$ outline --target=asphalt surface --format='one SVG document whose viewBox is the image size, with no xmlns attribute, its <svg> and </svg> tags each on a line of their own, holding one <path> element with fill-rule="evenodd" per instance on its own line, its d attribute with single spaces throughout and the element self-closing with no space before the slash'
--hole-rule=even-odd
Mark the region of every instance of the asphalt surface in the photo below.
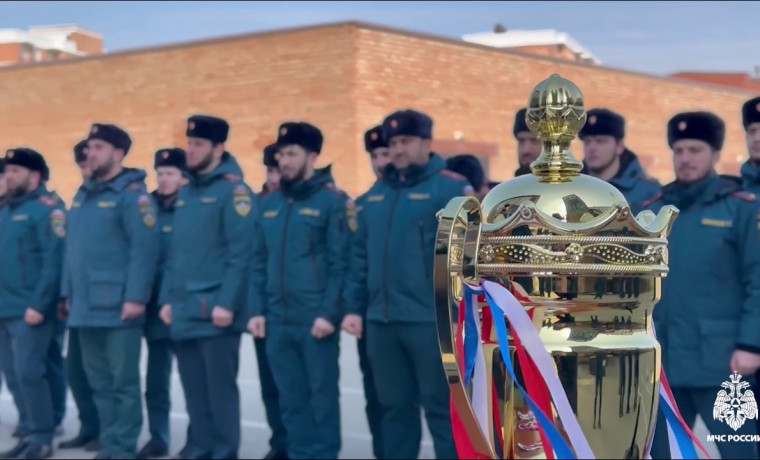
<svg viewBox="0 0 760 460">
<path fill-rule="evenodd" d="M 339 458 L 372 458 L 371 439 L 364 411 L 364 396 L 355 339 L 346 333 L 342 333 L 340 363 L 342 449 Z M 268 441 L 270 433 L 261 399 L 255 353 L 250 335 L 244 335 L 241 346 L 241 365 L 238 382 L 241 390 L 242 418 L 242 439 L 240 458 L 259 459 L 269 451 Z M 184 396 L 175 366 L 172 381 L 171 438 L 170 455 L 176 453 L 184 444 L 188 420 L 184 407 Z M 7 390 L 4 386 L 0 391 L 0 451 L 8 450 L 16 443 L 10 436 L 17 422 L 17 413 Z M 62 439 L 67 439 L 77 434 L 79 426 L 75 404 L 69 394 L 67 414 L 63 424 L 64 433 L 56 439 L 56 445 Z M 95 454 L 79 449 L 56 450 L 54 458 L 63 459 L 91 459 Z M 430 435 L 425 429 L 419 458 L 434 458 Z M 694 433 L 704 442 L 707 431 L 699 420 Z M 720 458 L 714 444 L 705 444 L 713 459 Z M 149 439 L 146 421 L 140 440 L 140 446 Z M 144 375 L 146 354 L 144 346 L 141 367 Z"/>
</svg>

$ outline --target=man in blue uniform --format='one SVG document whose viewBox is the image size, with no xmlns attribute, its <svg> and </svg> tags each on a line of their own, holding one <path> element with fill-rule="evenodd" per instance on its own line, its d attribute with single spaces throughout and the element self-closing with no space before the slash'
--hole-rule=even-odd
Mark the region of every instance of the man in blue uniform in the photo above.
<svg viewBox="0 0 760 460">
<path fill-rule="evenodd" d="M 62 294 L 70 306 L 69 327 L 78 329 L 83 364 L 92 388 L 100 422 L 100 458 L 134 458 L 142 425 L 142 412 L 139 365 L 145 306 L 151 296 L 159 250 L 159 240 L 155 204 L 145 189 L 146 171 L 123 167 L 122 162 L 131 145 L 131 139 L 123 129 L 111 124 L 93 124 L 88 137 L 87 161 L 91 168 L 91 178 L 80 187 L 72 202 L 67 235 Z"/>
<path fill-rule="evenodd" d="M 269 363 L 266 353 L 266 337 L 253 337 L 255 352 L 256 353 L 261 391 L 268 423 L 272 432 L 269 442 L 271 450 L 262 458 L 267 459 L 284 459 L 288 458 L 287 432 L 284 425 L 279 404 L 279 393 Z M 279 189 L 281 176 L 278 165 L 277 156 L 280 148 L 275 143 L 264 148 L 263 155 L 263 163 L 266 169 L 266 181 L 258 197 L 263 198 Z"/>
<path fill-rule="evenodd" d="M 472 154 L 461 154 L 446 159 L 446 169 L 460 174 L 466 178 L 475 191 L 475 196 L 481 201 L 492 188 L 486 178 L 484 169 L 479 159 Z"/>
<path fill-rule="evenodd" d="M 760 365 L 760 216 L 755 195 L 740 189 L 739 181 L 718 176 L 715 171 L 725 137 L 725 123 L 711 112 L 687 112 L 678 114 L 669 121 L 667 129 L 669 146 L 672 150 L 676 180 L 665 186 L 660 194 L 644 207 L 656 213 L 665 205 L 675 205 L 680 211 L 669 237 L 669 274 L 663 281 L 662 298 L 654 310 L 654 323 L 662 351 L 663 363 L 678 407 L 687 424 L 692 428 L 698 414 L 713 435 L 750 435 L 756 433 L 756 420 L 749 418 L 736 430 L 714 416 L 719 407 L 716 395 L 734 372 L 753 385 L 753 375 Z M 757 458 L 757 444 L 753 442 L 721 442 L 717 445 L 722 458 Z M 652 453 L 652 458 L 669 458 L 667 432 L 662 418 L 658 423 Z"/>
<path fill-rule="evenodd" d="M 513 128 L 513 134 L 517 142 L 518 158 L 519 166 L 515 173 L 515 177 L 531 173 L 530 165 L 538 158 L 542 150 L 542 146 L 540 141 L 537 137 L 528 127 L 526 121 L 526 108 L 522 108 L 516 112 Z M 499 184 L 490 184 L 494 186 Z"/>
<path fill-rule="evenodd" d="M 188 140 L 186 155 L 190 183 L 181 189 L 175 207 L 174 222 L 167 263 L 162 283 L 160 299 L 162 320 L 170 326 L 192 431 L 192 446 L 185 455 L 190 458 L 234 459 L 238 457 L 240 441 L 240 399 L 237 381 L 241 332 L 246 330 L 247 314 L 246 302 L 253 224 L 253 194 L 243 179 L 243 173 L 234 156 L 224 149 L 230 127 L 224 119 L 204 115 L 194 115 L 188 118 L 186 133 Z"/>
<path fill-rule="evenodd" d="M 250 316 L 249 329 L 254 337 L 265 338 L 270 367 L 279 391 L 283 421 L 288 432 L 288 457 L 293 458 L 337 458 L 341 447 L 338 369 L 339 335 L 336 331 L 341 321 L 341 296 L 348 263 L 349 235 L 346 219 L 346 209 L 353 204 L 345 193 L 335 187 L 329 167 L 315 170 L 314 164 L 322 149 L 323 138 L 319 128 L 304 122 L 286 122 L 280 126 L 277 143 L 279 150 L 280 188 L 262 199 L 256 222 L 250 293 Z"/>
<path fill-rule="evenodd" d="M 100 448 L 99 439 L 99 419 L 93 396 L 93 391 L 90 385 L 82 362 L 78 329 L 69 329 L 66 359 L 66 374 L 71 392 L 77 408 L 80 422 L 80 432 L 73 438 L 62 442 L 57 446 L 61 449 L 76 448 L 83 448 L 89 452 L 97 452 Z M 73 150 L 75 162 L 80 170 L 83 184 L 90 178 L 90 167 L 87 162 L 87 139 L 83 139 L 75 145 Z M 60 302 L 59 307 L 59 319 L 64 320 L 68 318 L 69 313 L 66 309 L 66 302 Z"/>
<path fill-rule="evenodd" d="M 154 168 L 156 172 L 158 187 L 152 194 L 157 206 L 157 225 L 161 234 L 161 240 L 156 277 L 150 302 L 147 306 L 144 333 L 148 348 L 147 371 L 145 389 L 145 401 L 147 410 L 150 439 L 137 454 L 138 459 L 161 457 L 168 455 L 169 443 L 169 414 L 171 406 L 170 395 L 173 348 L 169 327 L 160 320 L 158 299 L 169 243 L 173 228 L 174 207 L 180 190 L 187 183 L 185 151 L 179 148 L 164 148 L 157 151 L 154 156 Z"/>
<path fill-rule="evenodd" d="M 625 196 L 631 207 L 632 212 L 635 216 L 641 209 L 642 203 L 651 199 L 659 193 L 661 186 L 657 180 L 646 175 L 637 156 L 625 146 L 625 119 L 619 114 L 604 108 L 596 108 L 588 111 L 586 124 L 579 133 L 579 139 L 583 142 L 584 150 L 584 168 L 582 172 L 608 182 L 614 186 Z"/>
<path fill-rule="evenodd" d="M 12 451 L 1 454 L 5 458 L 48 458 L 52 456 L 52 442 L 55 428 L 51 390 L 47 372 L 48 351 L 55 333 L 56 312 L 60 283 L 66 220 L 64 204 L 44 186 L 49 172 L 43 156 L 31 148 L 8 149 L 5 158 L 5 173 L 9 197 L 7 205 L 0 212 L 0 256 L 4 259 L 0 265 L 0 340 L 3 348 L 9 348 L 13 358 L 13 365 L 21 392 L 21 401 L 27 416 L 27 434 Z"/>
<path fill-rule="evenodd" d="M 18 416 L 18 424 L 12 435 L 16 438 L 22 438 L 28 435 L 26 410 L 22 401 L 21 391 L 16 377 L 14 364 L 10 346 L 6 344 L 0 346 L 0 378 L 0 387 L 2 383 L 2 377 L 4 374 L 6 384 L 10 392 L 17 410 Z M 5 160 L 4 156 L 0 158 L 0 210 L 6 206 L 8 199 L 7 189 L 5 177 Z M 14 453 L 12 449 L 9 453 Z"/>
<path fill-rule="evenodd" d="M 359 360 L 363 376 L 363 383 L 366 402 L 365 410 L 373 442 L 373 454 L 377 459 L 385 458 L 383 453 L 382 418 L 382 407 L 378 398 L 374 375 L 367 351 L 367 343 L 366 336 L 361 332 L 366 330 L 366 316 L 364 319 L 361 331 L 356 331 Z M 382 135 L 382 125 L 378 125 L 365 132 L 364 137 L 365 150 L 369 153 L 372 170 L 375 174 L 377 184 L 382 178 L 382 172 L 391 160 L 389 147 Z M 355 235 L 357 231 L 357 214 L 362 208 L 367 197 L 367 192 L 355 200 L 355 209 L 349 209 L 348 217 L 349 227 Z"/>
<path fill-rule="evenodd" d="M 383 172 L 383 179 L 371 188 L 358 215 L 358 229 L 353 240 L 350 287 L 347 292 L 344 328 L 354 335 L 361 334 L 363 317 L 366 311 L 368 352 L 372 368 L 380 371 L 374 373 L 378 396 L 383 408 L 384 458 L 414 458 L 418 457 L 421 438 L 420 405 L 424 408 L 437 458 L 457 458 L 452 432 L 449 409 L 449 391 L 438 351 L 434 309 L 433 284 L 433 264 L 437 226 L 436 213 L 454 197 L 473 194 L 473 189 L 463 176 L 445 169 L 445 161 L 430 150 L 433 121 L 426 114 L 411 110 L 403 110 L 388 116 L 382 124 L 383 137 L 389 144 L 392 161 Z"/>
<path fill-rule="evenodd" d="M 749 158 L 742 166 L 741 171 L 741 176 L 743 181 L 743 185 L 747 190 L 757 194 L 760 193 L 760 97 L 756 97 L 747 101 L 742 108 L 742 119 L 746 137 L 746 142 Z"/>
</svg>

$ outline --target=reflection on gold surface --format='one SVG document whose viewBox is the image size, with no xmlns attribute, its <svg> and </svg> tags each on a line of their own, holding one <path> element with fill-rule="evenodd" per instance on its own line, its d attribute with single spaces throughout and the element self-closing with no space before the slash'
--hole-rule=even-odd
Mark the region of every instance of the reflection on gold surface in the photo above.
<svg viewBox="0 0 760 460">
<path fill-rule="evenodd" d="M 543 143 L 543 154 L 531 165 L 533 173 L 496 186 L 480 203 L 471 196 L 453 199 L 440 214 L 435 264 L 436 310 L 441 354 L 455 404 L 477 452 L 493 457 L 516 458 L 545 458 L 534 418 L 505 369 L 497 344 L 485 346 L 489 378 L 495 379 L 502 423 L 485 436 L 481 433 L 473 413 L 470 388 L 464 387 L 454 352 L 454 334 L 459 303 L 464 293 L 464 283 L 477 283 L 479 279 L 499 280 L 519 277 L 526 281 L 528 300 L 523 307 L 532 312 L 535 325 L 548 352 L 552 355 L 560 378 L 579 423 L 597 458 L 642 458 L 655 421 L 659 388 L 660 348 L 652 333 L 652 310 L 660 297 L 661 277 L 668 273 L 667 235 L 679 210 L 671 206 L 663 208 L 658 216 L 647 210 L 634 217 L 622 193 L 606 182 L 581 174 L 582 164 L 569 152 L 570 143 L 586 121 L 582 93 L 574 84 L 554 74 L 536 87 L 531 95 L 525 121 Z M 504 446 L 496 446 L 497 430 L 504 432 Z M 555 412 L 555 424 L 563 431 Z M 520 367 L 513 361 L 519 379 Z"/>
</svg>

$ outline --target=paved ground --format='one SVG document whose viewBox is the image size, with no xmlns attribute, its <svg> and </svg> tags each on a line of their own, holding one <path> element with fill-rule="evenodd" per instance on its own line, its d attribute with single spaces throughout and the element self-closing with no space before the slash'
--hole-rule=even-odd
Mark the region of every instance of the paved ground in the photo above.
<svg viewBox="0 0 760 460">
<path fill-rule="evenodd" d="M 352 336 L 343 333 L 341 340 L 341 386 L 342 436 L 343 446 L 340 458 L 372 458 L 371 449 L 371 440 L 364 412 L 364 397 L 362 387 L 355 340 Z M 265 417 L 259 389 L 256 360 L 251 337 L 245 334 L 241 347 L 241 367 L 239 377 L 242 399 L 242 428 L 243 432 L 240 458 L 261 458 L 268 450 L 269 429 Z M 184 443 L 185 432 L 188 420 L 184 408 L 184 395 L 175 369 L 172 384 L 173 406 L 171 416 L 172 439 L 171 453 L 178 451 Z M 3 388 L 0 392 L 0 452 L 9 449 L 14 443 L 10 435 L 16 423 L 16 412 L 7 389 Z M 65 433 L 62 438 L 68 438 L 76 434 L 78 427 L 76 408 L 73 401 L 69 396 L 69 408 L 64 424 Z M 57 450 L 55 458 L 66 459 L 81 459 L 92 458 L 93 454 L 76 450 Z M 426 429 L 419 458 L 434 458 L 429 435 Z M 705 439 L 706 430 L 700 421 L 695 432 L 701 441 Z M 715 460 L 720 457 L 714 444 L 706 446 Z M 147 441 L 147 430 L 144 429 L 140 443 Z M 145 369 L 145 352 L 141 368 Z"/>
<path fill-rule="evenodd" d="M 372 458 L 371 447 L 371 440 L 364 410 L 364 399 L 355 338 L 343 332 L 341 339 L 341 373 L 342 443 L 341 458 Z M 241 389 L 242 407 L 242 443 L 240 453 L 241 458 L 261 458 L 269 449 L 268 442 L 270 431 L 266 421 L 263 405 L 261 399 L 255 353 L 250 335 L 244 335 L 241 346 L 241 367 L 238 381 Z M 184 407 L 184 396 L 175 367 L 172 383 L 171 444 L 171 453 L 178 451 L 184 443 L 188 419 Z M 4 451 L 15 445 L 10 434 L 15 427 L 17 415 L 8 391 L 4 386 L 0 393 L 0 451 Z M 73 399 L 69 398 L 67 415 L 64 422 L 65 434 L 61 437 L 67 439 L 76 434 L 79 424 Z M 81 459 L 92 458 L 94 454 L 76 450 L 57 450 L 55 458 L 66 459 Z M 420 458 L 434 458 L 429 433 L 425 430 Z M 140 440 L 141 446 L 148 438 L 146 426 Z M 146 352 L 143 352 L 142 368 L 144 372 Z"/>
</svg>

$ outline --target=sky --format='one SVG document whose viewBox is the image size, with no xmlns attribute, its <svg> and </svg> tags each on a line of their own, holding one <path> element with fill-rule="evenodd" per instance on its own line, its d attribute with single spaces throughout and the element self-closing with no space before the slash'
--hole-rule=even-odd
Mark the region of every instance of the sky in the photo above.
<svg viewBox="0 0 760 460">
<path fill-rule="evenodd" d="M 513 30 L 553 29 L 567 33 L 598 58 L 606 66 L 661 75 L 682 71 L 710 71 L 755 73 L 756 66 L 760 71 L 760 37 L 757 33 L 757 22 L 760 17 L 760 2 L 741 1 L 611 2 L 560 2 L 522 1 L 496 2 L 472 1 L 466 2 L 316 1 L 306 2 L 144 1 L 73 2 L 0 1 L 0 28 L 23 28 L 42 25 L 76 24 L 104 35 L 106 51 L 114 51 L 259 31 L 351 20 L 356 20 L 458 39 L 464 34 L 491 31 L 497 22 Z"/>
</svg>

